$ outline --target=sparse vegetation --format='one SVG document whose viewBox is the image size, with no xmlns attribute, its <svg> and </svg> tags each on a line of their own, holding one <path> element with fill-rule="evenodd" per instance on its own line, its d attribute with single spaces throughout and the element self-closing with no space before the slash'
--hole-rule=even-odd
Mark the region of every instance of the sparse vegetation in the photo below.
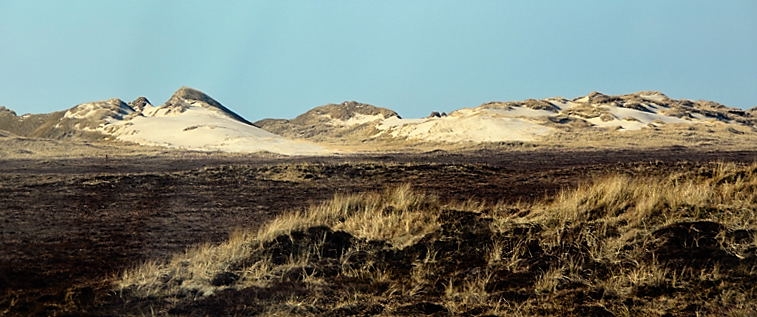
<svg viewBox="0 0 757 317">
<path fill-rule="evenodd" d="M 163 262 L 152 261 L 124 272 L 114 286 L 125 306 L 134 301 L 151 301 L 165 314 L 213 313 L 222 310 L 231 314 L 296 315 L 409 315 L 444 313 L 471 315 L 574 315 L 626 316 L 649 315 L 713 315 L 743 316 L 757 313 L 756 285 L 757 251 L 757 165 L 714 163 L 690 171 L 642 176 L 622 172 L 600 177 L 541 201 L 517 203 L 449 202 L 403 185 L 376 192 L 336 195 L 332 200 L 279 216 L 256 231 L 236 231 L 223 244 L 202 245 Z"/>
</svg>

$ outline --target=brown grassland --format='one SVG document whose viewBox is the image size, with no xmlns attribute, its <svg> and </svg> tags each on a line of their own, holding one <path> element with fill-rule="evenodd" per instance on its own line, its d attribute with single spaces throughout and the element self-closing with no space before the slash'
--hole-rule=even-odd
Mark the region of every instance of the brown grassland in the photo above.
<svg viewBox="0 0 757 317">
<path fill-rule="evenodd" d="M 5 258 L 1 278 L 8 286 L 1 290 L 0 313 L 11 315 L 170 315 L 191 316 L 298 315 L 315 316 L 380 315 L 553 316 L 557 315 L 622 316 L 704 315 L 749 316 L 757 315 L 757 166 L 755 153 L 708 153 L 676 149 L 667 151 L 504 154 L 500 153 L 412 155 L 337 159 L 259 159 L 187 160 L 182 166 L 121 161 L 123 171 L 113 175 L 77 171 L 74 176 L 40 165 L 8 162 L 2 189 L 7 197 L 20 197 L 33 190 L 49 190 L 54 183 L 72 190 L 58 197 L 90 199 L 103 217 L 127 207 L 138 210 L 179 210 L 161 223 L 169 232 L 143 232 L 138 245 L 115 250 L 118 263 L 94 255 L 80 261 L 75 254 L 60 263 L 109 266 L 89 275 L 64 266 L 60 269 L 77 283 L 25 284 L 14 276 L 24 271 L 31 280 L 35 272 L 9 268 L 36 259 L 17 249 L 17 261 Z M 3 247 L 23 248 L 24 243 L 10 243 L 24 233 L 8 233 L 14 220 L 7 212 L 3 228 Z M 195 200 L 179 206 L 165 195 L 194 188 L 176 199 Z M 146 251 L 169 234 L 181 241 Z M 182 222 L 190 218 L 212 224 L 199 230 Z M 134 215 L 146 226 L 160 218 Z M 114 191 L 103 197 L 89 192 L 107 187 Z M 65 162 L 74 169 L 91 170 L 85 163 Z M 23 209 L 4 198 L 5 210 Z M 136 191 L 152 191 L 153 201 Z M 214 217 L 227 223 L 215 229 Z M 113 194 L 130 188 L 133 194 Z M 126 215 L 121 225 L 131 225 Z M 82 206 L 70 212 L 85 212 Z M 48 272 L 41 276 L 61 277 Z M 233 217 L 223 213 L 237 210 Z"/>
<path fill-rule="evenodd" d="M 605 176 L 546 200 L 530 203 L 489 205 L 473 201 L 442 205 L 437 197 L 414 191 L 408 184 L 382 191 L 335 196 L 332 200 L 276 217 L 258 231 L 237 231 L 223 244 L 198 246 L 165 262 L 149 262 L 124 272 L 117 281 L 117 291 L 128 298 L 159 299 L 178 303 L 173 312 L 190 313 L 207 308 L 197 303 L 214 302 L 210 309 L 230 309 L 241 313 L 358 315 L 376 313 L 403 314 L 448 313 L 470 315 L 550 315 L 575 314 L 635 316 L 642 315 L 728 312 L 732 317 L 757 314 L 756 285 L 755 203 L 757 199 L 757 165 L 718 164 L 695 171 L 664 176 L 634 178 L 620 174 Z M 189 304 L 180 299 L 195 297 Z M 265 292 L 279 293 L 270 297 Z"/>
</svg>

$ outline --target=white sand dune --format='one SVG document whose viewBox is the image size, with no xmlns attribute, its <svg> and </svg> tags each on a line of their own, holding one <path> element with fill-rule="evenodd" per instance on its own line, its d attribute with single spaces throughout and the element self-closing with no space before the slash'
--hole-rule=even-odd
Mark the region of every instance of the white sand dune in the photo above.
<svg viewBox="0 0 757 317">
<path fill-rule="evenodd" d="M 489 142 L 512 141 L 533 141 L 540 137 L 550 134 L 552 128 L 543 125 L 527 116 L 512 115 L 498 111 L 486 109 L 464 109 L 451 113 L 450 116 L 419 119 L 401 119 L 394 117 L 383 120 L 377 127 L 381 132 L 375 136 L 390 135 L 396 138 L 405 138 L 413 140 L 420 140 L 440 142 Z"/>
<path fill-rule="evenodd" d="M 240 117 L 200 92 L 189 88 L 181 88 L 167 104 L 159 107 L 148 105 L 137 111 L 116 99 L 79 105 L 68 111 L 64 117 L 70 119 L 86 120 L 89 124 L 77 124 L 77 128 L 100 132 L 117 140 L 132 142 L 143 145 L 158 146 L 189 150 L 235 152 L 251 153 L 258 152 L 269 152 L 287 155 L 323 155 L 335 152 L 314 143 L 301 140 L 293 140 L 273 134 L 248 123 L 240 121 Z M 188 99 L 182 96 L 202 96 L 198 98 Z"/>
<path fill-rule="evenodd" d="M 413 140 L 451 142 L 494 142 L 513 141 L 536 142 L 567 125 L 557 123 L 581 121 L 588 128 L 610 129 L 618 132 L 639 130 L 673 124 L 687 125 L 720 123 L 742 125 L 737 120 L 728 118 L 734 116 L 727 107 L 716 105 L 712 106 L 704 102 L 695 102 L 673 100 L 658 92 L 641 92 L 622 96 L 607 96 L 597 93 L 571 100 L 560 98 L 552 98 L 519 102 L 495 102 L 472 108 L 463 108 L 455 111 L 444 117 L 435 117 L 419 119 L 402 119 L 398 117 L 380 118 L 371 118 L 379 132 L 372 137 L 376 138 L 388 136 Z M 356 123 L 364 124 L 367 120 L 356 120 Z"/>
<path fill-rule="evenodd" d="M 305 141 L 290 140 L 245 123 L 230 118 L 201 105 L 193 105 L 182 113 L 174 114 L 164 114 L 159 111 L 155 111 L 153 116 L 138 116 L 129 120 L 119 121 L 103 127 L 104 131 L 120 140 L 142 144 L 206 151 L 243 152 L 256 152 L 265 151 L 288 155 L 308 155 L 327 154 L 331 152 L 321 146 Z"/>
</svg>

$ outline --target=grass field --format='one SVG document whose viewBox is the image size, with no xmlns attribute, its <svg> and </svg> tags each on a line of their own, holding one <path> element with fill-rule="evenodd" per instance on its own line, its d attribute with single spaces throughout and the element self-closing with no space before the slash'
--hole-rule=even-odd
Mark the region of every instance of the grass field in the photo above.
<svg viewBox="0 0 757 317">
<path fill-rule="evenodd" d="M 756 312 L 757 228 L 757 164 L 711 163 L 688 170 L 642 174 L 629 169 L 582 180 L 578 186 L 538 200 L 518 202 L 500 202 L 469 200 L 451 201 L 405 184 L 375 191 L 336 195 L 330 200 L 278 215 L 256 230 L 236 230 L 221 244 L 204 244 L 163 260 L 152 260 L 124 271 L 114 277 L 113 292 L 118 294 L 119 304 L 145 312 L 200 315 L 222 311 L 234 315 L 418 315 L 430 314 L 493 315 L 584 315 L 588 316 L 695 315 L 753 316 Z"/>
</svg>

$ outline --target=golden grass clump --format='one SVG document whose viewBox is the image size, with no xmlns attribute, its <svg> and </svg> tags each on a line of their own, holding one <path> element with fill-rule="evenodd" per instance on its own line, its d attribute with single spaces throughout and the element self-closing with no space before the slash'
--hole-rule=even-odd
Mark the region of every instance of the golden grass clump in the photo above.
<svg viewBox="0 0 757 317">
<path fill-rule="evenodd" d="M 731 224 L 749 225 L 753 217 L 739 213 L 706 213 L 712 209 L 725 210 L 742 209 L 752 206 L 757 200 L 757 165 L 741 168 L 732 163 L 719 163 L 710 169 L 683 175 L 670 175 L 666 177 L 641 176 L 635 177 L 619 174 L 605 176 L 583 185 L 574 190 L 563 191 L 552 200 L 534 204 L 531 208 L 535 211 L 527 219 L 542 222 L 572 222 L 593 221 L 598 219 L 617 218 L 636 224 L 644 223 L 650 225 L 660 220 L 678 220 L 682 217 L 711 219 Z"/>
<path fill-rule="evenodd" d="M 420 193 L 414 192 L 409 184 L 404 184 L 392 189 L 388 189 L 382 192 L 374 192 L 355 194 L 338 194 L 331 200 L 309 208 L 305 210 L 288 213 L 278 217 L 261 228 L 256 235 L 257 241 L 267 241 L 277 236 L 310 227 L 322 225 L 330 227 L 335 230 L 343 230 L 357 237 L 372 240 L 382 240 L 387 241 L 397 246 L 407 245 L 438 226 L 435 219 L 441 207 L 438 198 Z"/>
<path fill-rule="evenodd" d="M 358 238 L 387 241 L 399 249 L 412 243 L 438 227 L 436 220 L 441 205 L 436 197 L 414 192 L 408 183 L 385 191 L 354 194 L 336 194 L 333 199 L 311 207 L 305 210 L 289 212 L 275 218 L 255 232 L 240 230 L 231 233 L 229 240 L 217 245 L 205 244 L 191 249 L 163 263 L 152 261 L 124 272 L 116 283 L 120 291 L 128 290 L 135 294 L 145 297 L 164 296 L 189 291 L 196 294 L 205 295 L 213 294 L 219 287 L 211 286 L 211 280 L 216 274 L 230 270 L 236 263 L 242 262 L 252 253 L 263 248 L 264 243 L 291 232 L 318 226 L 326 226 L 335 230 L 342 230 Z M 243 269 L 240 275 L 245 279 L 240 285 L 263 285 L 269 280 L 276 277 L 273 264 L 262 261 Z M 308 259 L 292 259 L 292 262 L 303 261 Z"/>
</svg>

